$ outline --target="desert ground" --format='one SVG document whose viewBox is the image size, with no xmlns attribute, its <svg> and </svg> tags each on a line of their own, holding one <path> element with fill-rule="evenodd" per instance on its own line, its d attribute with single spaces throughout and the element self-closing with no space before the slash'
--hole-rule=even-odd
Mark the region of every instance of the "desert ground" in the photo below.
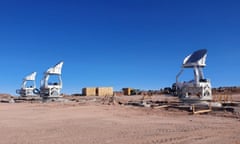
<svg viewBox="0 0 240 144">
<path fill-rule="evenodd" d="M 125 143 L 130 144 L 200 144 L 204 143 L 209 144 L 240 144 L 240 119 L 235 115 L 226 111 L 212 112 L 204 114 L 199 114 L 195 115 L 191 114 L 187 111 L 175 109 L 155 109 L 147 107 L 140 107 L 128 105 L 110 104 L 104 104 L 99 100 L 89 98 L 87 99 L 82 98 L 77 101 L 61 102 L 53 102 L 43 103 L 39 102 L 9 103 L 0 103 L 0 144 L 44 144 L 48 143 L 53 144 L 121 144 Z M 122 97 L 123 100 L 136 99 L 138 97 Z M 167 97 L 160 97 L 166 101 Z M 240 95 L 233 97 L 237 99 Z M 155 99 L 160 98 L 156 96 Z"/>
</svg>

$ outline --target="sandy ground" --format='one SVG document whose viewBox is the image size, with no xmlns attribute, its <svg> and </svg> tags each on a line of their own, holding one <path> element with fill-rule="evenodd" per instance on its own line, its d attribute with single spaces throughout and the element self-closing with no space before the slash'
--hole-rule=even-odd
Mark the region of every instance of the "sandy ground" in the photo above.
<svg viewBox="0 0 240 144">
<path fill-rule="evenodd" d="M 183 111 L 167 111 L 163 109 L 155 109 L 140 107 L 113 105 L 102 105 L 98 103 L 83 104 L 70 102 L 71 103 L 18 103 L 12 104 L 4 103 L 0 103 L 0 144 L 44 144 L 48 143 L 55 144 L 76 144 L 80 143 L 85 144 L 121 144 L 125 143 L 130 144 L 157 144 L 161 143 L 168 144 L 200 144 L 204 143 L 211 144 L 240 144 L 240 123 L 239 119 L 208 114 L 200 115 L 191 115 L 187 112 Z"/>
</svg>

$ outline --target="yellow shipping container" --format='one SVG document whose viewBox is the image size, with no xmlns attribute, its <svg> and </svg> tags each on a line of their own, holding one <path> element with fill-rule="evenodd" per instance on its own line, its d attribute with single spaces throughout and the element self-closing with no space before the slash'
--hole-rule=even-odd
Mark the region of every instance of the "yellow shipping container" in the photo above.
<svg viewBox="0 0 240 144">
<path fill-rule="evenodd" d="M 126 95 L 130 96 L 131 94 L 131 90 L 133 89 L 129 88 L 123 88 L 122 91 L 123 89 L 123 94 Z"/>
<path fill-rule="evenodd" d="M 82 90 L 82 94 L 85 96 L 96 96 L 96 88 L 94 87 L 90 87 L 92 88 L 83 88 Z"/>
<path fill-rule="evenodd" d="M 111 87 L 98 87 L 96 91 L 97 96 L 113 96 L 113 88 Z"/>
</svg>

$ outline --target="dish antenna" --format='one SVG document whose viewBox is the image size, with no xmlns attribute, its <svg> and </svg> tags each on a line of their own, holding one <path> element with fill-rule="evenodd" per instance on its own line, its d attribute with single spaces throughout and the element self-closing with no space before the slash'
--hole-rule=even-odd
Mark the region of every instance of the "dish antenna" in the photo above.
<svg viewBox="0 0 240 144">
<path fill-rule="evenodd" d="M 63 83 L 62 82 L 61 76 L 61 72 L 63 64 L 63 62 L 61 61 L 54 66 L 48 69 L 44 74 L 44 76 L 42 80 L 41 81 L 40 92 L 40 96 L 44 98 L 50 97 L 49 98 L 53 97 L 54 98 L 61 97 L 60 95 L 60 91 L 62 88 Z M 51 82 L 49 80 L 50 77 L 57 77 L 57 81 Z"/>
<path fill-rule="evenodd" d="M 21 89 L 16 90 L 16 93 L 23 97 L 30 96 L 34 96 L 34 91 L 36 88 L 36 81 L 35 83 L 36 74 L 38 73 L 34 72 L 24 78 L 21 86 Z"/>
<path fill-rule="evenodd" d="M 183 99 L 189 99 L 208 100 L 212 100 L 211 84 L 209 80 L 205 79 L 203 73 L 202 69 L 206 66 L 207 49 L 202 49 L 197 51 L 196 51 L 189 55 L 183 60 L 182 67 L 179 73 L 177 74 L 176 78 L 176 82 L 177 83 L 173 84 L 174 93 Z M 190 68 L 194 69 L 194 80 L 193 80 L 186 82 L 179 82 L 179 80 L 178 80 L 185 68 Z"/>
</svg>

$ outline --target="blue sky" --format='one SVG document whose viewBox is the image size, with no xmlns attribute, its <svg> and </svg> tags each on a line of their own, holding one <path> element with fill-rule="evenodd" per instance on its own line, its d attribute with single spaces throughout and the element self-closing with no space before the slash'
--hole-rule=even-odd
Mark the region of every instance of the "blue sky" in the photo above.
<svg viewBox="0 0 240 144">
<path fill-rule="evenodd" d="M 240 86 L 240 61 L 239 57 L 240 53 L 240 1 L 228 0 L 117 0 L 113 1 L 109 0 L 46 0 L 37 1 L 31 0 L 9 0 L 0 2 L 0 46 L 1 50 L 0 57 L 1 68 L 0 75 L 0 93 L 6 93 L 15 94 L 15 90 L 19 88 L 24 77 L 33 71 L 37 71 L 37 86 L 40 87 L 40 81 L 43 76 L 43 72 L 61 60 L 64 61 L 62 72 L 63 84 L 63 93 L 79 93 L 83 87 L 102 86 L 113 86 L 115 90 L 119 90 L 124 87 L 130 87 L 142 89 L 158 89 L 169 86 L 175 81 L 175 76 L 179 71 L 184 57 L 196 50 L 204 48 L 208 49 L 207 66 L 204 70 L 205 76 L 211 80 L 213 87 L 226 86 Z M 193 76 L 192 70 L 186 70 L 181 78 L 183 80 L 190 80 Z"/>
</svg>

